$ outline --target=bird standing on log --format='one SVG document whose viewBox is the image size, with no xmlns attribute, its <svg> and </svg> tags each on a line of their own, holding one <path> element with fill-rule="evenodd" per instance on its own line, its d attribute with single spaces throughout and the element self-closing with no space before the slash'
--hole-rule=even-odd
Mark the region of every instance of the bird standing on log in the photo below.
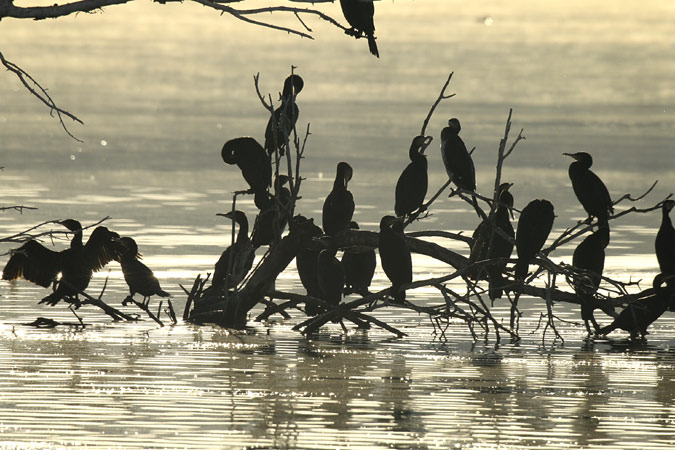
<svg viewBox="0 0 675 450">
<path fill-rule="evenodd" d="M 374 34 L 375 30 L 374 21 L 374 5 L 372 0 L 340 0 L 342 11 L 345 18 L 352 28 L 345 32 L 358 38 L 363 34 L 367 37 L 370 53 L 379 58 L 379 53 Z"/>
<path fill-rule="evenodd" d="M 138 251 L 138 246 L 134 239 L 130 237 L 123 237 L 118 240 L 123 249 L 119 260 L 125 280 L 130 290 L 130 295 L 122 301 L 123 306 L 132 301 L 136 292 L 144 296 L 142 304 L 146 307 L 149 302 L 149 298 L 154 295 L 162 297 L 169 297 L 170 294 L 162 290 L 159 282 L 152 270 L 138 259 L 142 256 Z"/>
<path fill-rule="evenodd" d="M 517 280 L 522 280 L 527 276 L 529 263 L 543 247 L 551 231 L 554 220 L 554 209 L 552 204 L 547 200 L 540 199 L 531 201 L 522 211 L 519 218 L 515 240 L 518 257 L 518 261 L 515 266 L 515 276 Z"/>
<path fill-rule="evenodd" d="M 60 272 L 62 277 L 57 282 L 55 291 L 39 302 L 54 306 L 62 299 L 70 299 L 78 304 L 78 294 L 87 288 L 94 271 L 98 271 L 111 261 L 119 257 L 119 247 L 112 240 L 120 236 L 103 226 L 97 227 L 90 236 L 86 244 L 83 244 L 82 225 L 76 220 L 69 219 L 58 222 L 73 233 L 69 249 L 58 252 L 53 251 L 34 240 L 30 240 L 17 249 L 12 251 L 12 255 L 3 270 L 3 280 L 12 280 L 23 278 L 45 288 L 56 281 Z"/>
<path fill-rule="evenodd" d="M 270 157 L 277 149 L 281 156 L 285 155 L 286 144 L 295 125 L 299 116 L 299 110 L 295 101 L 297 96 L 304 87 L 304 81 L 299 75 L 293 74 L 285 79 L 281 100 L 281 104 L 270 117 L 265 132 L 265 149 Z"/>
<path fill-rule="evenodd" d="M 403 218 L 398 218 L 391 216 L 383 216 L 380 222 L 380 229 L 378 239 L 378 247 L 382 268 L 392 284 L 391 292 L 395 303 L 404 303 L 406 296 L 406 291 L 400 287 L 406 284 L 412 282 L 412 260 L 410 251 L 405 240 L 405 236 L 403 230 Z"/>
<path fill-rule="evenodd" d="M 347 162 L 340 162 L 337 166 L 336 175 L 332 189 L 325 200 L 322 213 L 322 223 L 325 234 L 333 236 L 341 231 L 346 230 L 351 222 L 355 207 L 353 197 L 351 193 L 347 188 L 353 174 L 353 169 Z"/>
<path fill-rule="evenodd" d="M 221 156 L 225 163 L 232 165 L 236 164 L 240 169 L 244 178 L 249 185 L 249 192 L 255 194 L 255 201 L 256 205 L 260 210 L 264 207 L 268 194 L 268 189 L 271 185 L 272 177 L 272 168 L 270 160 L 262 146 L 253 137 L 240 137 L 227 141 L 224 145 L 221 151 Z"/>
<path fill-rule="evenodd" d="M 338 306 L 343 296 L 345 280 L 345 273 L 341 262 L 336 258 L 337 248 L 333 238 L 326 238 L 328 247 L 320 251 L 317 261 L 317 278 L 318 284 L 321 294 L 321 299 L 325 302 L 333 306 Z"/>
<path fill-rule="evenodd" d="M 424 152 L 431 138 L 423 136 L 416 136 L 413 140 L 409 150 L 409 157 L 411 161 L 401 174 L 396 184 L 394 209 L 397 216 L 402 216 L 409 215 L 421 208 L 428 189 L 428 163 Z"/>
<path fill-rule="evenodd" d="M 322 295 L 319 287 L 317 271 L 318 263 L 318 257 L 321 249 L 315 241 L 310 246 L 304 247 L 299 250 L 296 256 L 296 266 L 301 282 L 305 288 L 308 296 L 321 299 Z M 301 216 L 296 216 L 293 221 L 303 224 L 309 223 L 310 229 L 310 234 L 313 240 L 323 235 L 321 228 L 314 224 L 312 219 L 307 219 Z M 306 315 L 313 316 L 319 314 L 321 310 L 316 304 L 306 303 Z"/>
<path fill-rule="evenodd" d="M 222 214 L 216 214 L 231 219 L 239 226 L 239 229 L 235 243 L 226 249 L 216 263 L 212 281 L 212 288 L 219 290 L 228 290 L 237 286 L 245 277 L 251 269 L 255 255 L 255 251 L 248 235 L 248 221 L 245 214 L 242 211 L 237 210 Z"/>
<path fill-rule="evenodd" d="M 607 188 L 600 178 L 596 174 L 590 170 L 593 162 L 591 155 L 585 152 L 579 152 L 575 153 L 563 153 L 563 155 L 572 157 L 575 161 L 570 164 L 569 169 L 569 176 L 576 196 L 588 215 L 587 223 L 591 221 L 593 217 L 598 218 L 598 227 L 607 227 L 609 213 L 613 213 L 612 201 Z"/>
<path fill-rule="evenodd" d="M 278 203 L 277 198 L 270 196 L 265 200 L 263 207 L 256 218 L 251 237 L 254 248 L 257 248 L 263 245 L 270 245 L 274 241 L 279 239 L 287 224 L 287 209 L 291 200 L 291 193 L 289 189 L 283 186 L 290 180 L 286 175 L 279 175 L 275 182 L 275 190 L 278 196 Z"/>
<path fill-rule="evenodd" d="M 504 259 L 504 261 L 492 262 L 484 268 L 478 268 L 469 273 L 469 277 L 475 279 L 485 279 L 486 275 L 489 281 L 489 295 L 491 299 L 501 298 L 504 285 L 503 274 L 507 263 L 506 259 L 510 258 L 513 248 L 514 231 L 509 218 L 510 210 L 513 206 L 514 200 L 509 190 L 513 183 L 502 183 L 498 190 L 498 204 L 495 210 L 493 220 L 494 227 L 489 223 L 490 219 L 482 221 L 474 231 L 470 257 L 470 262 L 474 263 L 479 261 L 497 259 Z M 506 234 L 510 240 L 500 234 L 497 229 Z"/>
<path fill-rule="evenodd" d="M 364 248 L 345 248 L 342 259 L 342 265 L 345 272 L 345 295 L 355 292 L 364 297 L 370 294 L 368 289 L 372 281 L 376 267 L 376 255 L 373 248 L 368 247 Z M 353 221 L 350 224 L 350 229 L 355 230 L 359 230 L 359 225 Z"/>
<path fill-rule="evenodd" d="M 450 179 L 457 187 L 469 191 L 475 191 L 476 188 L 474 164 L 465 144 L 459 135 L 461 128 L 459 120 L 455 118 L 448 120 L 448 126 L 444 128 L 441 133 L 441 153 L 443 162 L 447 173 Z"/>
<path fill-rule="evenodd" d="M 601 227 L 595 232 L 587 237 L 578 245 L 573 254 L 573 267 L 581 272 L 580 276 L 575 279 L 574 287 L 576 294 L 581 298 L 581 316 L 589 335 L 592 333 L 589 322 L 593 324 L 594 330 L 598 330 L 599 326 L 594 317 L 594 296 L 599 286 L 604 268 L 605 256 L 605 250 L 609 243 L 610 239 L 610 232 L 608 227 Z"/>
<path fill-rule="evenodd" d="M 657 274 L 653 281 L 653 287 L 654 291 L 653 295 L 644 299 L 631 302 L 614 320 L 610 325 L 603 327 L 598 330 L 598 335 L 605 335 L 613 331 L 617 328 L 629 332 L 632 338 L 636 338 L 638 335 L 643 339 L 647 333 L 647 328 L 662 315 L 670 304 L 672 299 L 673 291 L 672 287 L 662 287 L 665 278 L 663 274 Z"/>
</svg>

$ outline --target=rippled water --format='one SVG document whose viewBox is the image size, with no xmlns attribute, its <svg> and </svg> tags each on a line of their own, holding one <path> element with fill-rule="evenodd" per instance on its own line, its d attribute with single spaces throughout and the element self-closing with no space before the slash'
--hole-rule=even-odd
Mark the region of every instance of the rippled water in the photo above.
<svg viewBox="0 0 675 450">
<path fill-rule="evenodd" d="M 538 196 L 550 199 L 556 206 L 558 233 L 584 215 L 569 187 L 563 151 L 588 150 L 614 198 L 626 192 L 639 193 L 659 178 L 654 194 L 636 205 L 650 206 L 674 190 L 675 92 L 672 86 L 675 6 L 669 2 L 646 0 L 636 5 L 610 1 L 478 2 L 400 0 L 375 4 L 381 60 L 370 57 L 363 41 L 351 41 L 327 25 L 312 21 L 317 41 L 302 40 L 236 23 L 194 4 L 132 4 L 108 8 L 104 14 L 38 22 L 4 20 L 0 25 L 0 50 L 47 86 L 52 97 L 87 123 L 71 129 L 84 143 L 69 140 L 43 108 L 6 72 L 0 85 L 0 162 L 4 205 L 23 204 L 38 210 L 0 214 L 0 237 L 46 220 L 74 217 L 88 224 L 110 215 L 106 226 L 133 237 L 181 314 L 185 299 L 179 286 L 210 270 L 230 238 L 228 223 L 214 214 L 229 209 L 231 192 L 242 187 L 238 172 L 223 165 L 218 151 L 226 139 L 241 135 L 260 136 L 267 119 L 254 94 L 252 75 L 260 71 L 264 92 L 276 92 L 293 63 L 307 83 L 299 99 L 302 126 L 312 122 L 300 213 L 318 218 L 338 160 L 348 160 L 356 168 L 351 188 L 362 228 L 375 229 L 381 215 L 392 208 L 394 181 L 407 162 L 407 148 L 449 72 L 456 71 L 450 89 L 458 95 L 440 106 L 428 129 L 435 137 L 449 116 L 461 118 L 465 142 L 474 147 L 479 189 L 490 192 L 497 146 L 509 108 L 514 107 L 514 129 L 525 128 L 526 139 L 508 161 L 504 175 L 513 185 L 517 207 Z M 77 311 L 86 327 L 64 306 L 52 308 L 36 304 L 46 291 L 24 282 L 0 284 L 0 447 L 237 448 L 671 448 L 675 445 L 674 318 L 668 313 L 653 326 L 647 343 L 630 344 L 621 333 L 609 340 L 585 341 L 577 310 L 565 305 L 554 306 L 564 344 L 543 333 L 539 318 L 544 306 L 531 299 L 522 299 L 521 342 L 473 341 L 465 325 L 454 321 L 441 337 L 425 317 L 399 307 L 380 310 L 376 315 L 409 334 L 400 340 L 380 330 L 343 332 L 332 324 L 308 340 L 291 329 L 302 316 L 262 324 L 250 320 L 248 330 L 236 332 L 182 324 L 160 328 L 154 322 L 116 323 L 90 306 Z M 613 227 L 605 273 L 613 278 L 651 280 L 657 268 L 652 246 L 661 213 L 655 212 L 619 220 Z M 456 200 L 439 199 L 431 217 L 411 228 L 470 232 L 476 225 L 476 216 Z M 97 295 L 109 279 L 103 299 L 118 307 L 126 292 L 118 265 L 95 276 L 88 291 Z M 426 258 L 415 258 L 415 280 L 441 274 L 445 267 Z M 440 186 L 445 178 L 434 143 L 430 158 L 431 186 Z M 279 289 L 302 292 L 292 264 L 276 283 Z M 417 289 L 408 296 L 418 305 L 441 302 L 434 290 Z M 74 324 L 50 330 L 25 326 L 39 316 Z M 553 254 L 553 260 L 570 262 L 573 244 Z M 372 288 L 386 288 L 385 275 L 378 269 Z M 493 312 L 507 321 L 508 306 L 497 302 Z M 238 204 L 252 216 L 252 200 L 245 199 Z M 437 241 L 465 254 L 462 244 Z M 321 6 L 339 16 L 337 4 Z"/>
</svg>

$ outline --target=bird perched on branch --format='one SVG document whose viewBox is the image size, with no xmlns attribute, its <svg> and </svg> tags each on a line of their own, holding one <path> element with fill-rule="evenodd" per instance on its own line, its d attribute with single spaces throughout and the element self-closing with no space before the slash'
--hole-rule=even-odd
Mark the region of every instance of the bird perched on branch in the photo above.
<svg viewBox="0 0 675 450">
<path fill-rule="evenodd" d="M 655 250 L 661 273 L 668 278 L 667 282 L 670 287 L 675 286 L 675 279 L 670 276 L 675 275 L 675 232 L 669 214 L 675 205 L 675 201 L 671 200 L 665 200 L 662 205 L 662 221 L 655 240 Z M 671 305 L 672 310 L 675 305 Z"/>
<path fill-rule="evenodd" d="M 297 96 L 304 87 L 304 81 L 298 74 L 293 74 L 286 78 L 282 92 L 281 104 L 270 117 L 266 127 L 265 136 L 265 149 L 270 156 L 274 153 L 277 149 L 282 157 L 285 154 L 286 144 L 299 116 L 299 110 L 295 101 Z"/>
<path fill-rule="evenodd" d="M 138 293 L 143 296 L 143 305 L 147 306 L 149 302 L 149 298 L 154 295 L 162 297 L 169 297 L 170 294 L 162 290 L 159 282 L 152 270 L 139 260 L 142 256 L 138 251 L 138 246 L 134 239 L 130 237 L 123 237 L 116 240 L 120 243 L 123 249 L 119 260 L 125 280 L 130 290 L 130 295 L 122 301 L 123 306 L 132 301 L 135 294 Z"/>
<path fill-rule="evenodd" d="M 248 235 L 248 221 L 245 214 L 242 211 L 237 210 L 222 214 L 216 214 L 231 219 L 240 227 L 235 242 L 224 251 L 219 259 L 216 263 L 212 281 L 212 288 L 219 290 L 227 290 L 236 287 L 245 277 L 251 269 L 255 255 L 255 251 Z"/>
<path fill-rule="evenodd" d="M 249 185 L 249 192 L 255 194 L 255 200 L 256 206 L 261 209 L 264 205 L 268 194 L 268 188 L 271 187 L 272 175 L 272 168 L 270 160 L 262 146 L 252 137 L 240 137 L 227 141 L 224 145 L 221 151 L 221 156 L 225 163 L 232 165 L 236 164 L 240 169 L 244 178 Z"/>
<path fill-rule="evenodd" d="M 274 241 L 279 239 L 287 224 L 287 209 L 291 200 L 291 193 L 289 189 L 283 186 L 289 182 L 289 178 L 284 175 L 279 175 L 275 181 L 275 190 L 278 197 L 268 196 L 260 212 L 256 218 L 251 236 L 251 240 L 255 249 L 263 245 L 270 245 Z"/>
<path fill-rule="evenodd" d="M 465 144 L 459 135 L 461 128 L 459 120 L 455 118 L 448 120 L 448 126 L 444 128 L 441 133 L 441 153 L 443 162 L 447 173 L 450 179 L 458 188 L 464 189 L 470 191 L 475 191 L 476 187 L 474 164 Z"/>
<path fill-rule="evenodd" d="M 431 137 L 417 136 L 412 141 L 409 151 L 409 157 L 411 161 L 401 174 L 396 184 L 394 209 L 397 216 L 402 216 L 409 215 L 420 208 L 423 204 L 428 187 L 428 175 L 427 171 L 428 167 L 427 159 L 424 152 L 431 140 Z"/>
<path fill-rule="evenodd" d="M 320 251 L 317 261 L 317 280 L 319 289 L 321 293 L 321 299 L 325 302 L 334 306 L 338 306 L 343 296 L 345 280 L 345 272 L 341 262 L 336 258 L 337 248 L 335 243 L 332 237 L 323 238 L 327 241 L 328 247 Z"/>
<path fill-rule="evenodd" d="M 355 206 L 352 194 L 347 188 L 350 181 L 353 175 L 353 169 L 348 163 L 344 162 L 338 163 L 333 188 L 326 198 L 323 205 L 322 218 L 323 227 L 325 234 L 332 236 L 342 231 L 347 229 L 354 213 Z"/>
<path fill-rule="evenodd" d="M 647 328 L 663 314 L 671 302 L 673 294 L 673 287 L 661 287 L 665 279 L 664 274 L 657 274 L 653 281 L 653 287 L 654 291 L 653 295 L 644 299 L 631 302 L 614 320 L 610 325 L 598 329 L 598 335 L 606 335 L 617 329 L 621 329 L 630 333 L 631 338 L 636 338 L 639 334 L 642 339 L 647 333 Z"/>
<path fill-rule="evenodd" d="M 345 32 L 359 39 L 363 33 L 367 37 L 370 53 L 379 58 L 379 53 L 374 34 L 375 30 L 374 21 L 374 5 L 372 0 L 340 0 L 342 11 L 345 18 L 352 28 Z"/>
<path fill-rule="evenodd" d="M 53 251 L 34 240 L 30 240 L 17 249 L 12 251 L 12 255 L 3 270 L 3 280 L 12 280 L 23 278 L 40 286 L 47 287 L 52 283 L 56 282 L 56 288 L 54 292 L 39 301 L 54 306 L 62 299 L 71 299 L 77 303 L 78 294 L 86 289 L 94 271 L 98 271 L 111 261 L 118 258 L 120 249 L 112 240 L 120 235 L 102 226 L 97 227 L 90 236 L 86 244 L 83 244 L 82 226 L 77 220 L 69 219 L 57 222 L 73 233 L 69 248 L 58 252 Z M 58 273 L 61 273 L 61 278 L 57 281 Z"/>
<path fill-rule="evenodd" d="M 581 316 L 585 324 L 588 333 L 591 334 L 589 322 L 593 324 L 594 330 L 598 330 L 599 326 L 593 315 L 594 309 L 594 296 L 600 284 L 605 262 L 605 250 L 609 243 L 610 239 L 610 232 L 608 227 L 604 226 L 599 229 L 587 237 L 578 245 L 573 254 L 573 267 L 581 272 L 579 277 L 575 278 L 574 288 L 576 293 L 581 298 Z"/>
<path fill-rule="evenodd" d="M 514 200 L 509 190 L 513 183 L 502 183 L 498 189 L 498 203 L 495 209 L 491 225 L 490 218 L 481 222 L 473 232 L 473 242 L 469 259 L 471 263 L 485 260 L 504 259 L 504 261 L 491 262 L 485 267 L 476 268 L 468 274 L 471 279 L 489 279 L 489 295 L 491 299 L 501 298 L 504 284 L 503 275 L 507 263 L 506 259 L 510 258 L 513 248 L 514 231 L 509 218 L 510 210 L 513 206 Z M 503 237 L 502 232 L 511 239 Z"/>
<path fill-rule="evenodd" d="M 523 280 L 527 275 L 529 263 L 543 247 L 551 231 L 554 220 L 554 209 L 552 204 L 547 200 L 540 199 L 531 201 L 522 211 L 519 218 L 515 240 L 518 257 L 518 261 L 515 266 L 515 275 L 516 279 Z"/>
<path fill-rule="evenodd" d="M 405 240 L 405 236 L 403 230 L 403 217 L 383 216 L 380 222 L 380 229 L 378 239 L 378 247 L 382 268 L 389 279 L 392 283 L 392 294 L 394 303 L 404 303 L 406 296 L 406 291 L 400 287 L 406 284 L 412 282 L 412 260 L 410 251 Z"/>
<path fill-rule="evenodd" d="M 317 245 L 310 246 L 301 248 L 296 255 L 296 266 L 301 282 L 305 288 L 308 296 L 320 299 L 322 296 L 317 277 L 318 258 L 321 248 Z M 323 236 L 321 228 L 314 224 L 312 219 L 307 219 L 302 216 L 296 216 L 293 221 L 304 225 L 307 224 L 310 228 L 310 236 L 314 239 Z M 319 314 L 320 308 L 313 304 L 306 303 L 306 314 L 311 316 Z"/>
<path fill-rule="evenodd" d="M 598 219 L 598 226 L 602 227 L 608 225 L 608 215 L 613 212 L 612 200 L 606 186 L 598 176 L 590 170 L 593 162 L 591 155 L 585 152 L 579 152 L 575 153 L 563 153 L 563 155 L 572 157 L 575 161 L 570 164 L 569 169 L 569 176 L 576 196 L 584 208 L 588 215 L 588 223 L 595 217 Z"/>
<path fill-rule="evenodd" d="M 355 292 L 364 297 L 370 294 L 368 289 L 372 281 L 376 267 L 376 255 L 374 249 L 367 247 L 363 248 L 345 248 L 341 262 L 345 272 L 345 295 Z M 353 230 L 359 230 L 357 222 L 351 221 L 349 228 Z"/>
</svg>

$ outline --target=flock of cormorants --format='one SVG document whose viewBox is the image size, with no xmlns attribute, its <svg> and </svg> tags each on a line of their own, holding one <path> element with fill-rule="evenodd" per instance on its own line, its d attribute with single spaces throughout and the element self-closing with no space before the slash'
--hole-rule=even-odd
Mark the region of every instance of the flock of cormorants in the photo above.
<svg viewBox="0 0 675 450">
<path fill-rule="evenodd" d="M 224 251 L 215 266 L 210 289 L 217 293 L 235 289 L 251 270 L 256 249 L 278 241 L 290 218 L 288 208 L 292 200 L 288 177 L 279 173 L 273 184 L 273 156 L 289 151 L 289 138 L 299 114 L 296 98 L 304 84 L 300 76 L 294 73 L 285 80 L 281 96 L 281 106 L 274 111 L 266 127 L 264 148 L 253 137 L 241 137 L 227 141 L 220 152 L 225 163 L 238 166 L 259 211 L 250 236 L 247 216 L 240 210 L 220 215 L 235 222 L 239 229 L 235 242 Z M 475 168 L 470 153 L 459 134 L 461 127 L 458 119 L 452 118 L 441 132 L 441 155 L 448 176 L 459 192 L 468 195 L 482 219 L 473 233 L 467 277 L 476 280 L 488 280 L 490 299 L 500 298 L 513 282 L 505 279 L 506 267 L 515 246 L 518 258 L 514 268 L 516 282 L 523 282 L 528 275 L 529 265 L 543 248 L 554 223 L 554 207 L 548 200 L 534 199 L 522 210 L 515 233 L 512 224 L 514 200 L 510 191 L 511 183 L 501 183 L 496 194 L 496 202 L 487 216 L 477 205 Z M 601 327 L 594 318 L 595 296 L 601 281 L 606 249 L 610 241 L 609 217 L 613 212 L 612 200 L 602 180 L 591 171 L 592 159 L 588 152 L 566 154 L 574 159 L 569 168 L 569 175 L 575 195 L 588 215 L 587 223 L 597 218 L 597 229 L 578 245 L 573 253 L 574 289 L 581 300 L 581 315 L 589 334 L 606 334 L 618 328 L 644 336 L 648 326 L 670 306 L 675 282 L 675 231 L 669 216 L 675 201 L 665 200 L 662 207 L 662 222 L 655 241 L 656 254 L 661 272 L 653 281 L 654 294 L 646 299 L 633 302 L 608 326 Z M 119 261 L 130 291 L 129 302 L 137 292 L 143 296 L 145 305 L 151 295 L 167 296 L 150 269 L 141 262 L 135 241 L 100 226 L 93 231 L 87 243 L 83 245 L 81 225 L 75 219 L 58 222 L 74 234 L 69 248 L 56 253 L 33 239 L 14 250 L 3 271 L 3 280 L 23 278 L 44 287 L 54 285 L 54 291 L 40 302 L 54 305 L 63 299 L 77 303 L 77 294 L 85 290 L 93 273 L 112 260 Z M 297 271 L 308 295 L 335 307 L 348 294 L 368 295 L 376 264 L 375 249 L 365 247 L 346 248 L 340 261 L 334 237 L 347 230 L 360 228 L 353 218 L 355 203 L 348 186 L 354 171 L 347 162 L 338 162 L 333 186 L 323 204 L 321 228 L 300 215 L 293 219 L 310 225 L 313 238 L 322 244 L 302 248 L 296 256 Z M 415 136 L 409 150 L 410 162 L 396 182 L 394 215 L 383 215 L 379 227 L 378 249 L 382 268 L 391 283 L 392 302 L 402 304 L 405 300 L 405 286 L 412 281 L 412 260 L 403 229 L 423 209 L 428 186 L 427 158 L 424 153 L 432 137 Z M 306 303 L 306 314 L 315 315 L 324 311 L 321 305 Z"/>
</svg>

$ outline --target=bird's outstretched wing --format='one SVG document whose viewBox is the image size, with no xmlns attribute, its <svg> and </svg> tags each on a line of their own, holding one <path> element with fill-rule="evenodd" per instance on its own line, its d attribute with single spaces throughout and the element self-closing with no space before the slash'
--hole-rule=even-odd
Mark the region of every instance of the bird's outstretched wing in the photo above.
<svg viewBox="0 0 675 450">
<path fill-rule="evenodd" d="M 54 281 L 61 270 L 62 260 L 62 255 L 45 247 L 35 240 L 30 240 L 17 249 L 12 251 L 12 255 L 3 270 L 2 280 L 12 280 L 23 278 L 40 286 L 47 287 Z"/>
<path fill-rule="evenodd" d="M 119 243 L 113 240 L 113 238 L 119 239 L 118 234 L 103 226 L 98 226 L 92 233 L 84 248 L 84 257 L 87 264 L 93 272 L 101 269 L 112 260 L 119 260 L 122 249 Z"/>
</svg>

